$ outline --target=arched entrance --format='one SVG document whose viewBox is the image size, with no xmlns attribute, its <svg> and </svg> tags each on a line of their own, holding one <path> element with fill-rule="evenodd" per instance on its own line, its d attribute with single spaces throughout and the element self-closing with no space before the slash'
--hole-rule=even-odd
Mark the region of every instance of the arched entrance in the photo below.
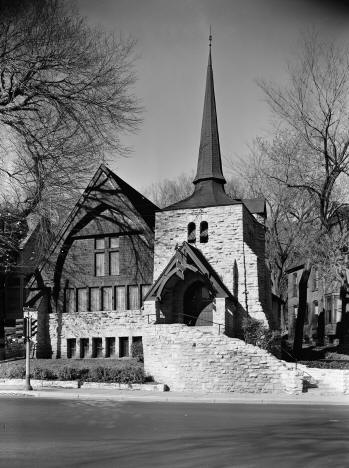
<svg viewBox="0 0 349 468">
<path fill-rule="evenodd" d="M 197 281 L 188 287 L 183 296 L 183 322 L 190 326 L 208 326 L 212 325 L 213 315 L 213 296 L 209 288 L 202 281 Z"/>
</svg>

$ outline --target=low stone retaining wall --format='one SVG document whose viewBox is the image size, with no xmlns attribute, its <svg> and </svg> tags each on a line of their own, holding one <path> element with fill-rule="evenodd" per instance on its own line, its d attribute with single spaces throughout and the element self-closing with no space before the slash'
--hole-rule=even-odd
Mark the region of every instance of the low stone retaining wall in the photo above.
<svg viewBox="0 0 349 468">
<path fill-rule="evenodd" d="M 79 381 L 73 381 L 43 380 L 31 379 L 30 382 L 33 389 L 40 389 L 44 387 L 76 388 L 79 388 Z M 25 379 L 0 379 L 0 389 L 2 385 L 3 386 L 25 386 Z"/>
<path fill-rule="evenodd" d="M 50 388 L 76 388 L 99 389 L 129 390 L 163 391 L 166 391 L 165 385 L 161 384 L 126 384 L 114 383 L 92 382 L 85 382 L 81 383 L 78 381 L 73 381 L 43 380 L 31 379 L 30 382 L 33 389 Z M 10 386 L 25 386 L 25 379 L 0 379 L 0 388 L 3 386 L 9 387 Z"/>
<path fill-rule="evenodd" d="M 306 374 L 310 374 L 317 382 L 319 387 L 327 390 L 331 390 L 337 392 L 345 394 L 349 394 L 349 370 L 343 369 L 335 369 L 313 368 L 298 364 L 298 369 L 305 372 Z"/>
<path fill-rule="evenodd" d="M 302 392 L 302 374 L 287 363 L 278 359 L 269 353 L 257 347 L 245 344 L 242 340 L 230 338 L 224 335 L 219 335 L 207 327 L 191 327 L 181 324 L 161 325 L 144 326 L 143 340 L 145 372 L 166 385 L 173 391 L 219 392 L 280 393 L 298 394 Z"/>
</svg>

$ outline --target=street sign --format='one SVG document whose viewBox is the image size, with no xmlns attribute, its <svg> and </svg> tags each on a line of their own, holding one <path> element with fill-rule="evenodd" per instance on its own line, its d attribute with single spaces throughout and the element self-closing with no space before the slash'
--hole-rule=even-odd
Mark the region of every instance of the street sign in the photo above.
<svg viewBox="0 0 349 468">
<path fill-rule="evenodd" d="M 37 322 L 38 321 L 31 318 L 29 319 L 30 327 L 30 337 L 32 337 L 36 335 L 37 333 Z"/>
</svg>

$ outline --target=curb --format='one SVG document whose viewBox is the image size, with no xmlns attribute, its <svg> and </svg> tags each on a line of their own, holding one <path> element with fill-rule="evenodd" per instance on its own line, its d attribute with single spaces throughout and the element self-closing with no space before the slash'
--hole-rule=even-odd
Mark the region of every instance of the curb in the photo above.
<svg viewBox="0 0 349 468">
<path fill-rule="evenodd" d="M 330 400 L 326 396 L 312 400 L 305 397 L 301 398 L 297 396 L 294 398 L 274 395 L 264 396 L 254 396 L 239 394 L 232 395 L 222 394 L 189 394 L 177 392 L 159 392 L 137 391 L 121 390 L 111 393 L 104 389 L 100 389 L 80 391 L 69 391 L 69 389 L 59 391 L 51 389 L 36 390 L 30 391 L 12 388 L 0 390 L 0 397 L 34 398 L 84 400 L 101 400 L 124 401 L 163 403 L 176 403 L 229 404 L 255 404 L 292 405 L 349 406 L 349 397 L 339 398 Z"/>
<path fill-rule="evenodd" d="M 76 389 L 80 388 L 89 389 L 121 390 L 139 390 L 163 392 L 168 390 L 165 384 L 130 384 L 113 383 L 91 382 L 68 381 L 50 380 L 44 380 L 30 379 L 31 386 L 36 390 L 55 388 L 70 389 Z M 3 387 L 12 387 L 16 386 L 25 387 L 25 379 L 0 379 L 0 389 Z"/>
</svg>

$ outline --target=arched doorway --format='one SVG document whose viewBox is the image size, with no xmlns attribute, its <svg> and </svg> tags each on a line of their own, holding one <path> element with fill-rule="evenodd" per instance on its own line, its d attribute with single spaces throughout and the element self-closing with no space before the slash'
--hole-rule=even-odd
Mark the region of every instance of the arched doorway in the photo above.
<svg viewBox="0 0 349 468">
<path fill-rule="evenodd" d="M 189 286 L 185 292 L 183 298 L 183 322 L 190 326 L 208 326 L 212 325 L 213 315 L 213 296 L 211 291 L 205 284 L 200 281 L 198 281 Z"/>
</svg>

